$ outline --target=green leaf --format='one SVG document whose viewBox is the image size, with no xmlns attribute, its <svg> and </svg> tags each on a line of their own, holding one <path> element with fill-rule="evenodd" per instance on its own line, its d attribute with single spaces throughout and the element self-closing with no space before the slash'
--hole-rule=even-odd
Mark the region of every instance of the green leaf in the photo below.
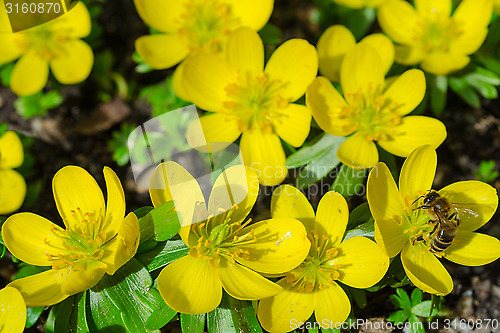
<svg viewBox="0 0 500 333">
<path fill-rule="evenodd" d="M 170 241 L 158 243 L 158 245 L 150 251 L 141 254 L 136 256 L 136 259 L 140 261 L 146 267 L 149 272 L 151 272 L 168 264 L 188 254 L 190 248 L 186 246 L 182 240 L 168 240 Z"/>
<path fill-rule="evenodd" d="M 344 241 L 350 238 L 357 236 L 361 236 L 365 237 L 374 238 L 374 221 L 375 220 L 371 219 L 369 221 L 364 223 L 360 224 L 354 228 L 347 231 L 344 238 Z"/>
<path fill-rule="evenodd" d="M 180 228 L 181 222 L 175 209 L 174 201 L 168 201 L 150 211 L 140 219 L 139 224 L 144 227 L 141 228 L 141 233 L 144 231 L 148 236 L 152 235 L 155 241 L 165 241 L 176 235 Z"/>
<path fill-rule="evenodd" d="M 124 332 L 146 332 L 145 323 L 154 311 L 163 306 L 164 302 L 157 289 L 151 288 L 152 284 L 152 279 L 145 267 L 141 265 L 139 261 L 132 259 L 123 266 L 113 275 L 105 275 L 97 285 L 89 290 L 89 298 L 91 310 L 87 317 L 89 325 L 90 331 L 105 330 Z"/>
<path fill-rule="evenodd" d="M 49 332 L 59 333 L 76 332 L 89 332 L 89 329 L 87 325 L 86 314 L 86 291 L 78 294 L 70 296 L 60 303 L 54 306 L 49 314 L 49 318 L 47 320 L 46 330 Z M 51 317 L 52 317 L 54 321 L 53 325 Z"/>
<path fill-rule="evenodd" d="M 60 105 L 63 101 L 62 96 L 56 91 L 51 91 L 45 94 L 41 92 L 28 96 L 20 96 L 14 103 L 15 108 L 17 113 L 27 119 L 37 116 L 41 116 L 45 115 L 48 110 L 56 107 Z"/>
<path fill-rule="evenodd" d="M 367 33 L 369 29 L 372 25 L 376 17 L 376 8 L 369 8 L 367 7 L 362 9 L 349 11 L 349 12 L 345 18 L 345 24 L 347 28 L 351 31 L 357 40 L 361 39 Z"/>
<path fill-rule="evenodd" d="M 431 300 L 427 300 L 415 305 L 411 308 L 411 311 L 414 315 L 426 318 L 431 317 L 437 315 L 438 311 L 434 308 L 432 308 L 432 304 Z M 431 311 L 431 307 L 432 309 L 432 314 Z"/>
<path fill-rule="evenodd" d="M 388 321 L 394 322 L 398 324 L 401 323 L 401 324 L 405 322 L 409 317 L 410 316 L 410 312 L 407 310 L 399 310 L 393 313 L 388 317 Z"/>
<path fill-rule="evenodd" d="M 421 322 L 415 315 L 411 315 L 409 319 L 409 322 L 413 324 L 410 327 L 410 332 L 415 333 L 425 333 L 425 330 L 422 323 Z"/>
<path fill-rule="evenodd" d="M 265 45 L 277 45 L 281 43 L 281 35 L 282 33 L 280 29 L 276 26 L 272 24 L 268 23 L 258 32 L 262 40 Z"/>
<path fill-rule="evenodd" d="M 229 303 L 228 297 L 225 293 L 219 306 L 214 310 L 207 314 L 207 323 L 208 333 L 239 333 L 236 329 L 232 317 L 232 315 Z"/>
<path fill-rule="evenodd" d="M 256 332 L 261 333 L 263 332 L 256 318 L 254 310 L 250 302 L 237 300 L 224 293 L 221 303 L 218 308 L 207 314 L 207 321 L 208 333 L 228 333 L 251 332 Z"/>
<path fill-rule="evenodd" d="M 261 333 L 263 332 L 257 319 L 255 310 L 250 301 L 238 300 L 232 297 L 228 296 L 234 324 L 238 331 L 239 332 L 249 332 Z"/>
<path fill-rule="evenodd" d="M 349 230 L 363 223 L 365 223 L 369 221 L 369 220 L 373 218 L 367 202 L 365 202 L 354 209 L 349 215 L 348 225 L 347 225 Z"/>
<path fill-rule="evenodd" d="M 205 330 L 205 322 L 206 314 L 199 314 L 193 315 L 185 314 L 181 314 L 180 317 L 182 332 L 187 333 L 203 333 Z"/>
<path fill-rule="evenodd" d="M 61 94 L 57 91 L 50 91 L 40 97 L 40 104 L 41 108 L 46 109 L 51 109 L 55 108 L 59 106 L 63 103 L 64 100 Z"/>
<path fill-rule="evenodd" d="M 332 186 L 332 189 L 346 197 L 352 196 L 357 194 L 359 195 L 365 193 L 365 188 L 364 184 L 366 173 L 366 169 L 360 170 L 356 170 L 351 168 L 346 165 L 342 165 L 338 173 L 337 174 Z"/>
<path fill-rule="evenodd" d="M 451 77 L 449 79 L 449 85 L 452 90 L 468 104 L 473 107 L 478 108 L 480 107 L 480 100 L 477 94 L 467 83 L 463 78 Z"/>
<path fill-rule="evenodd" d="M 403 309 L 407 309 L 411 308 L 411 301 L 408 295 L 403 289 L 399 288 L 397 288 L 396 291 L 402 302 L 401 304 Z"/>
<path fill-rule="evenodd" d="M 448 81 L 447 76 L 437 75 L 427 75 L 427 84 L 429 88 L 430 94 L 430 103 L 431 109 L 435 115 L 439 116 L 445 108 L 446 102 L 448 85 Z"/>
<path fill-rule="evenodd" d="M 0 121 L 0 137 L 2 137 L 5 133 L 7 131 L 8 127 L 6 123 Z"/>
<path fill-rule="evenodd" d="M 345 139 L 344 137 L 339 137 L 330 135 L 326 133 L 322 133 L 310 142 L 306 144 L 300 149 L 295 153 L 291 155 L 287 158 L 286 163 L 287 168 L 297 168 L 308 164 L 317 159 L 327 151 L 329 152 L 336 151 L 340 145 Z"/>
<path fill-rule="evenodd" d="M 44 307 L 28 307 L 26 308 L 27 312 L 26 323 L 26 328 L 28 328 L 34 325 L 37 321 L 44 309 Z"/>
<path fill-rule="evenodd" d="M 404 307 L 404 303 L 401 298 L 396 295 L 392 294 L 394 295 L 389 295 L 389 300 L 396 306 L 402 309 L 406 309 Z"/>
<path fill-rule="evenodd" d="M 145 326 L 147 330 L 157 330 L 168 324 L 175 316 L 178 312 L 171 308 L 164 302 L 159 308 L 155 310 L 147 320 Z"/>
<path fill-rule="evenodd" d="M 365 291 L 362 289 L 355 288 L 351 287 L 348 287 L 349 294 L 350 294 L 359 308 L 364 308 L 367 304 L 367 300 Z"/>
<path fill-rule="evenodd" d="M 422 301 L 423 296 L 423 292 L 419 288 L 415 288 L 412 292 L 411 297 L 411 302 L 412 306 L 414 306 L 418 304 Z"/>
<path fill-rule="evenodd" d="M 14 68 L 15 63 L 13 62 L 12 62 L 0 67 L 0 79 L 1 83 L 5 86 L 9 86 L 10 84 L 10 79 L 12 72 Z"/>
</svg>

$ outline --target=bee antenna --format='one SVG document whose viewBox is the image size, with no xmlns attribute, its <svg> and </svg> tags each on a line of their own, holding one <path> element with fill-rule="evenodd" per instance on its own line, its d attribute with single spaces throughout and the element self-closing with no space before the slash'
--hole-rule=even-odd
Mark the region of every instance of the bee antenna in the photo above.
<svg viewBox="0 0 500 333">
<path fill-rule="evenodd" d="M 420 196 L 415 200 L 412 202 L 412 205 L 416 202 L 421 198 L 425 197 L 425 195 L 421 195 L 423 196 Z"/>
</svg>

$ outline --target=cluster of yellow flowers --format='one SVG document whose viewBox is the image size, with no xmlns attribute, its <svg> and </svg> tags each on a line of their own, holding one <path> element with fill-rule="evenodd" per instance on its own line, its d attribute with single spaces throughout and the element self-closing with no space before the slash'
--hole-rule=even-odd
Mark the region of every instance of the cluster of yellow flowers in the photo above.
<svg viewBox="0 0 500 333">
<path fill-rule="evenodd" d="M 265 25 L 273 10 L 273 0 L 133 0 L 141 19 L 161 33 L 140 37 L 136 42 L 137 53 L 155 70 L 176 66 L 173 82 L 175 93 L 210 113 L 200 118 L 205 141 L 231 143 L 239 138 L 244 164 L 226 169 L 215 182 L 207 204 L 197 181 L 179 163 L 162 162 L 151 175 L 150 197 L 155 208 L 176 198 L 176 211 L 183 216 L 179 237 L 189 248 L 189 254 L 163 267 L 156 284 L 166 304 L 176 311 L 188 314 L 209 313 L 220 304 L 224 290 L 235 299 L 258 300 L 257 316 L 262 326 L 270 332 L 291 332 L 293 319 L 303 323 L 314 313 L 317 322 L 343 323 L 351 311 L 350 301 L 341 285 L 365 289 L 378 283 L 386 273 L 391 258 L 399 254 L 407 276 L 415 286 L 431 294 L 446 295 L 453 289 L 453 281 L 438 257 L 469 266 L 483 265 L 500 258 L 500 241 L 493 237 L 473 232 L 491 219 L 499 204 L 495 188 L 477 181 L 457 182 L 437 192 L 456 206 L 460 222 L 452 244 L 437 254 L 429 243 L 437 223 L 421 203 L 432 187 L 437 163 L 436 148 L 447 138 L 444 123 L 427 116 L 408 116 L 421 102 L 427 89 L 424 71 L 442 76 L 463 68 L 484 40 L 493 7 L 492 0 L 463 0 L 451 16 L 451 0 L 415 0 L 415 8 L 403 0 L 335 1 L 356 8 L 377 7 L 380 26 L 387 35 L 371 34 L 358 42 L 347 28 L 337 25 L 326 30 L 315 47 L 303 39 L 290 39 L 277 48 L 265 65 L 264 45 L 257 31 Z M 96 285 L 105 274 L 112 275 L 136 254 L 140 241 L 139 222 L 135 213 L 126 214 L 125 194 L 119 179 L 110 168 L 104 168 L 108 202 L 93 177 L 81 167 L 65 166 L 53 177 L 53 196 L 65 229 L 33 213 L 18 213 L 9 217 L 2 226 L 2 238 L 8 250 L 17 258 L 29 264 L 48 268 L 40 274 L 18 279 L 0 291 L 0 329 L 23 330 L 27 307 L 50 306 Z M 343 196 L 331 190 L 322 197 L 316 212 L 302 192 L 288 184 L 276 188 L 271 198 L 271 219 L 254 222 L 247 218 L 257 200 L 260 184 L 269 186 L 281 184 L 288 174 L 281 140 L 294 147 L 300 147 L 309 135 L 312 118 L 325 133 L 347 137 L 335 154 L 343 164 L 356 169 L 372 168 L 367 182 L 367 200 L 375 222 L 375 241 L 361 236 L 344 239 L 350 210 Z M 90 16 L 81 2 L 66 14 L 46 24 L 14 34 L 0 35 L 0 65 L 19 58 L 12 73 L 11 88 L 18 95 L 30 95 L 43 89 L 47 82 L 49 65 L 56 79 L 65 85 L 83 81 L 91 71 L 94 53 L 81 39 L 90 33 Z M 23 163 L 22 146 L 15 132 L 8 132 L 0 138 L 0 215 L 18 210 L 26 194 L 26 182 L 14 169 Z M 380 163 L 376 144 L 396 156 L 406 157 L 397 187 L 385 163 Z M 394 62 L 421 66 L 394 77 L 385 77 Z M 200 139 L 199 134 L 189 130 L 187 139 L 194 147 Z M 164 179 L 176 179 L 182 186 L 171 187 Z M 0 27 L 7 22 L 4 10 L 0 8 Z M 295 103 L 305 94 L 306 105 Z M 275 284 L 267 278 L 280 278 Z M 341 84 L 337 90 L 331 82 Z"/>
</svg>

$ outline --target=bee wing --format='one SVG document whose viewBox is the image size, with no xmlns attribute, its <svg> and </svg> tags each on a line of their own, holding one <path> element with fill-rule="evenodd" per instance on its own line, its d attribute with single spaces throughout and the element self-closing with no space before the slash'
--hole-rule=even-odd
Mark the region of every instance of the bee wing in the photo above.
<svg viewBox="0 0 500 333">
<path fill-rule="evenodd" d="M 457 213 L 460 224 L 460 230 L 473 231 L 477 229 L 486 223 L 490 219 L 494 212 L 494 209 L 490 206 L 477 203 L 452 203 Z"/>
</svg>

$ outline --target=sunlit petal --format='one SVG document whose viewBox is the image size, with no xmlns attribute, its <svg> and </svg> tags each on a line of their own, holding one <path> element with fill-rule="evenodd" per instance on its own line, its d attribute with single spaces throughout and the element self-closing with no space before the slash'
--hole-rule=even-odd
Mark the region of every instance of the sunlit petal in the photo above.
<svg viewBox="0 0 500 333">
<path fill-rule="evenodd" d="M 380 162 L 370 171 L 367 183 L 367 199 L 372 214 L 375 220 L 382 220 L 383 219 L 392 220 L 394 216 L 399 216 L 403 214 L 404 210 L 404 204 L 399 193 L 397 186 L 388 168 L 384 163 Z"/>
<path fill-rule="evenodd" d="M 341 287 L 335 282 L 331 282 L 327 288 L 320 290 L 314 293 L 316 306 L 315 307 L 315 314 L 316 320 L 326 328 L 334 327 L 338 323 L 337 327 L 341 325 L 347 318 L 350 312 L 351 308 L 349 299 Z"/>
<path fill-rule="evenodd" d="M 340 194 L 334 191 L 330 191 L 323 196 L 318 205 L 316 216 L 315 232 L 320 236 L 324 235 L 330 238 L 333 244 L 339 244 L 344 235 L 348 221 L 349 211 L 345 198 Z"/>
<path fill-rule="evenodd" d="M 14 333 L 23 332 L 24 330 L 26 319 L 26 307 L 25 302 L 22 296 L 18 290 L 14 288 L 10 287 L 5 288 L 0 290 L 0 328 L 6 332 L 10 332 Z"/>
<path fill-rule="evenodd" d="M 271 214 L 273 218 L 293 218 L 302 222 L 305 226 L 307 231 L 314 229 L 315 221 L 315 214 L 311 205 L 303 193 L 294 187 L 289 185 L 283 185 L 274 190 L 271 200 Z"/>
<path fill-rule="evenodd" d="M 447 248 L 445 252 L 445 258 L 460 265 L 475 266 L 485 265 L 494 261 L 500 257 L 500 241 L 496 238 L 488 235 L 466 231 L 459 230 L 455 238 L 454 243 Z"/>
</svg>

